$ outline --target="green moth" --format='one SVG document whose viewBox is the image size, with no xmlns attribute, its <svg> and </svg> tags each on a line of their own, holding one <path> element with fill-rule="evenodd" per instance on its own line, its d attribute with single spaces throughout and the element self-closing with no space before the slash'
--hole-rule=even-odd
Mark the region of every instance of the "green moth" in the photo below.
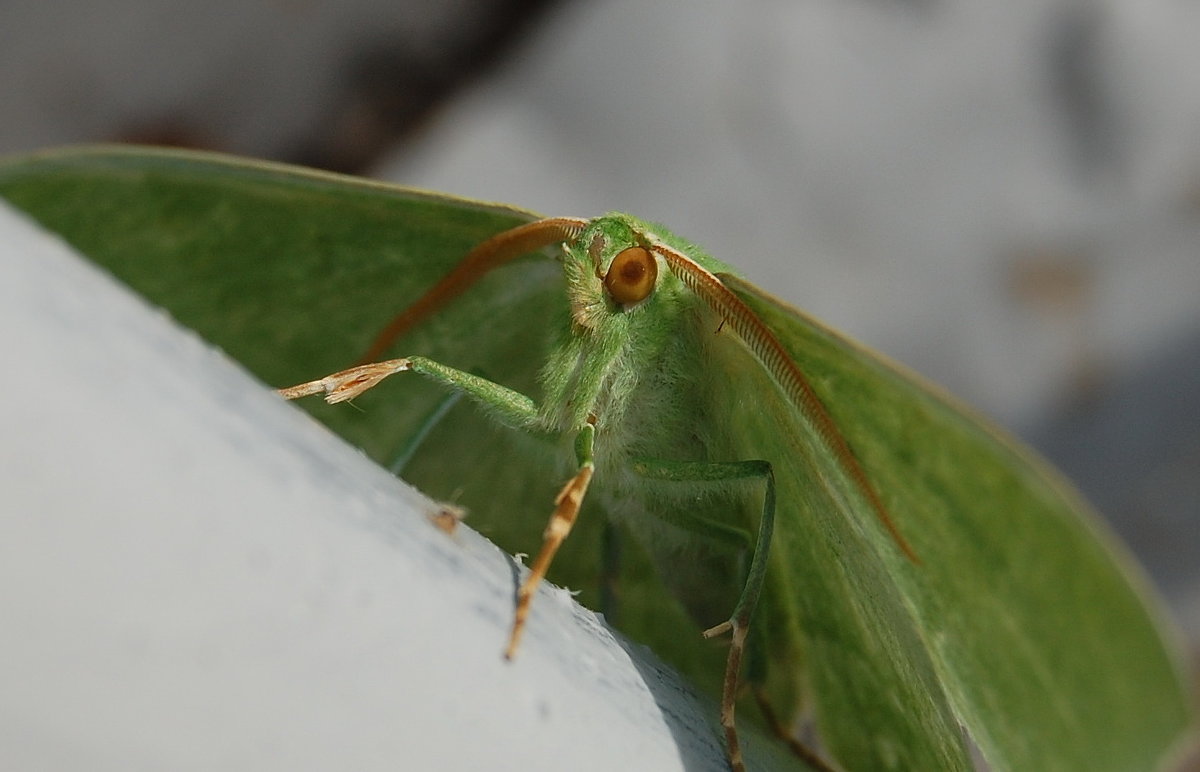
<svg viewBox="0 0 1200 772">
<path fill-rule="evenodd" d="M 803 661 L 811 671 L 825 744 L 848 769 L 955 769 L 969 766 L 957 725 L 961 720 L 1000 767 L 1008 755 L 972 717 L 994 710 L 1030 732 L 1047 731 L 1066 747 L 1072 727 L 1104 720 L 1113 732 L 1128 718 L 1129 702 L 1103 708 L 1053 705 L 1058 680 L 1097 678 L 1094 659 L 1082 667 L 1053 650 L 1072 637 L 1074 657 L 1088 639 L 1114 669 L 1135 666 L 1112 658 L 1118 629 L 1087 629 L 1094 614 L 1071 605 L 1081 599 L 1136 608 L 1141 604 L 1124 579 L 1097 566 L 1111 560 L 1070 511 L 1078 506 L 1055 480 L 995 433 L 893 367 L 823 330 L 662 228 L 616 212 L 593 220 L 551 218 L 506 231 L 481 244 L 388 330 L 371 355 L 491 269 L 533 248 L 561 243 L 565 312 L 542 353 L 541 402 L 488 380 L 416 356 L 369 364 L 283 391 L 290 398 L 323 392 L 332 403 L 354 398 L 393 373 L 411 371 L 467 395 L 500 424 L 573 447 L 576 467 L 555 502 L 543 546 L 520 590 L 507 656 L 515 655 L 534 591 L 573 524 L 594 477 L 604 511 L 628 525 L 667 566 L 677 541 L 699 541 L 727 555 L 738 598 L 704 635 L 730 634 L 721 713 L 732 768 L 743 769 L 734 716 L 743 659 L 753 659 L 753 681 L 767 682 L 776 668 L 788 679 Z M 1079 761 L 1090 769 L 1105 754 L 1085 740 Z M 1111 574 L 1093 586 L 1080 588 L 1072 574 L 1085 566 L 1093 580 Z M 840 393 L 858 404 L 853 412 L 836 409 Z M 1160 657 L 1163 683 L 1170 682 L 1170 660 Z M 830 713 L 856 720 L 830 722 Z"/>
<path fill-rule="evenodd" d="M 992 769 L 1149 769 L 1163 763 L 1191 718 L 1179 669 L 1147 591 L 1073 492 L 1033 456 L 933 388 L 738 278 L 731 269 L 660 227 L 626 215 L 538 220 L 525 213 L 291 169 L 196 155 L 103 151 L 30 160 L 0 170 L 0 193 L 124 276 L 277 384 L 362 349 L 364 331 L 382 327 L 389 302 L 407 310 L 385 329 L 370 358 L 399 354 L 284 391 L 289 398 L 323 391 L 336 400 L 356 396 L 398 371 L 423 376 L 392 379 L 358 401 L 362 410 L 322 415 L 437 496 L 465 485 L 473 522 L 493 506 L 548 525 L 542 550 L 521 589 L 507 654 L 516 655 L 536 586 L 560 545 L 597 546 L 586 530 L 605 518 L 634 535 L 658 571 L 623 594 L 634 634 L 687 619 L 666 616 L 681 606 L 696 623 L 690 635 L 725 638 L 721 712 L 732 767 L 740 767 L 734 707 L 743 692 L 756 696 L 774 725 L 791 728 L 797 715 L 812 714 L 823 755 L 846 769 L 970 769 L 966 733 Z M 131 251 L 187 260 L 220 289 L 217 313 L 196 310 L 196 275 L 169 287 L 161 269 L 128 269 Z M 330 282 L 295 301 L 316 323 L 283 309 L 297 291 L 284 280 L 311 267 Z M 238 304 L 246 284 L 271 298 L 278 322 Z M 346 279 L 383 297 L 337 298 Z M 446 395 L 457 392 L 475 404 L 447 409 Z M 269 338 L 279 341 L 264 353 L 244 341 Z M 317 342 L 318 329 L 354 329 Z M 85 218 L 74 215 L 82 199 L 95 205 Z M 652 590 L 664 584 L 678 603 Z M 480 429 L 480 414 L 499 429 Z"/>
</svg>

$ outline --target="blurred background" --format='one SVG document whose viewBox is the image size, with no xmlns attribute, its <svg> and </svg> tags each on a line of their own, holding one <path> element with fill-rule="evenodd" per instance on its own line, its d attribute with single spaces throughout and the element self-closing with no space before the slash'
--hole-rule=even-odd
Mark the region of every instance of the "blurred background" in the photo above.
<svg viewBox="0 0 1200 772">
<path fill-rule="evenodd" d="M 591 216 L 616 208 L 661 222 L 742 270 L 751 280 L 942 384 L 1037 447 L 1081 487 L 1143 561 L 1197 650 L 1200 633 L 1200 39 L 1200 4 L 1170 0 L 658 0 L 444 0 L 440 2 L 281 0 L 97 0 L 91 3 L 8 0 L 0 10 L 0 154 L 76 142 L 123 141 L 199 147 L 300 163 L 517 205 L 550 214 Z"/>
</svg>

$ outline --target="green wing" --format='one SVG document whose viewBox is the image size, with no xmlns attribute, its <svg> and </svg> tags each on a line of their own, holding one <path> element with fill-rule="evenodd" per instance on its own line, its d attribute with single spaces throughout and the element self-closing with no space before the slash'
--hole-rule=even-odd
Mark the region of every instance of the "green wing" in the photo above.
<svg viewBox="0 0 1200 772">
<path fill-rule="evenodd" d="M 721 277 L 772 329 L 812 383 L 921 562 L 909 561 L 880 526 L 875 514 L 846 495 L 840 525 L 819 509 L 828 499 L 812 499 L 790 514 L 823 523 L 795 527 L 824 545 L 789 549 L 812 558 L 814 549 L 830 552 L 820 570 L 870 573 L 868 582 L 840 576 L 836 580 L 862 594 L 841 603 L 842 610 L 888 608 L 898 621 L 895 645 L 911 646 L 903 621 L 907 619 L 926 655 L 913 658 L 916 669 L 929 662 L 954 713 L 994 770 L 1131 770 L 1158 768 L 1186 730 L 1189 710 L 1179 664 L 1165 640 L 1163 620 L 1140 575 L 1074 493 L 1030 453 L 911 376 L 733 276 Z M 837 653 L 823 652 L 826 630 L 804 632 L 816 691 L 840 690 Z M 854 703 L 841 695 L 823 700 L 825 729 L 855 724 Z M 812 567 L 792 562 L 786 582 L 802 594 L 812 582 Z M 817 461 L 817 476 L 836 480 L 842 473 Z M 933 688 L 929 701 L 937 703 L 940 689 Z M 883 683 L 880 698 L 895 685 Z M 833 660 L 832 673 L 820 668 Z"/>
</svg>

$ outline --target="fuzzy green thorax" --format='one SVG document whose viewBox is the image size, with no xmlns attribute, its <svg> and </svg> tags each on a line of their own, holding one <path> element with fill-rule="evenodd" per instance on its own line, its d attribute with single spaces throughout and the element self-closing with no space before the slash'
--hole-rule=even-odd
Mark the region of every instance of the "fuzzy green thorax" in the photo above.
<svg viewBox="0 0 1200 772">
<path fill-rule="evenodd" d="M 613 213 L 589 221 L 577 237 L 564 244 L 562 257 L 570 315 L 569 328 L 560 330 L 541 376 L 545 397 L 541 410 L 546 430 L 570 431 L 579 429 L 592 418 L 600 430 L 616 428 L 626 415 L 630 400 L 659 398 L 638 387 L 645 372 L 674 367 L 670 361 L 673 339 L 680 335 L 682 315 L 701 312 L 694 294 L 671 272 L 662 256 L 648 253 L 657 266 L 655 283 L 645 298 L 626 306 L 616 301 L 604 282 L 618 255 L 632 247 L 648 248 L 676 240 L 664 230 L 623 214 Z"/>
</svg>

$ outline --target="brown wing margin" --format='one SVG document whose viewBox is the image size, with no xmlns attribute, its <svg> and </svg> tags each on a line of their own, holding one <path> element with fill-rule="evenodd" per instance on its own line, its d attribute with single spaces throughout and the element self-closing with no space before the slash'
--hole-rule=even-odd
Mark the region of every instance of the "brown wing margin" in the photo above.
<svg viewBox="0 0 1200 772">
<path fill-rule="evenodd" d="M 653 243 L 650 249 L 665 259 L 673 273 L 691 289 L 731 326 L 768 370 L 814 427 L 822 440 L 871 506 L 879 520 L 902 551 L 913 563 L 920 563 L 918 556 L 899 530 L 842 433 L 805 376 L 773 333 L 752 310 L 713 274 L 682 253 L 662 243 Z"/>
</svg>

